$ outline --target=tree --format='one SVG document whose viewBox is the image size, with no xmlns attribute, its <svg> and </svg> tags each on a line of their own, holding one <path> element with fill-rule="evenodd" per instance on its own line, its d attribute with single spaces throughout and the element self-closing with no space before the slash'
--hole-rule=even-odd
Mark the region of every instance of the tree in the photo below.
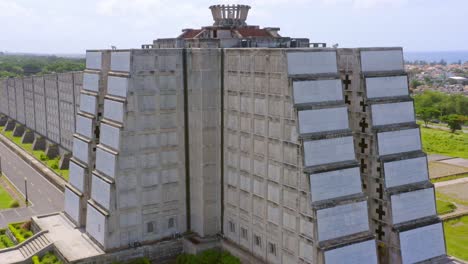
<svg viewBox="0 0 468 264">
<path fill-rule="evenodd" d="M 430 120 L 439 118 L 440 114 L 440 110 L 439 112 L 436 108 L 430 107 L 420 107 L 422 108 L 418 108 L 417 113 L 416 112 L 418 118 L 424 121 L 425 125 L 425 127 L 427 127 Z"/>
<path fill-rule="evenodd" d="M 414 89 L 423 84 L 423 83 L 416 79 L 413 79 L 412 81 L 411 79 L 410 86 L 413 90 Z"/>
<path fill-rule="evenodd" d="M 446 122 L 452 133 L 453 133 L 457 130 L 461 130 L 464 123 L 464 122 L 468 121 L 468 118 L 464 116 L 460 115 L 453 114 L 446 116 L 442 117 L 442 121 Z"/>
</svg>

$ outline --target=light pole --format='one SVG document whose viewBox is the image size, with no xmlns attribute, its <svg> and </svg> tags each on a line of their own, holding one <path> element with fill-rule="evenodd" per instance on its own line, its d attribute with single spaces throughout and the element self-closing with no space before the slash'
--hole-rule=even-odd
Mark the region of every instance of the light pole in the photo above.
<svg viewBox="0 0 468 264">
<path fill-rule="evenodd" d="M 24 177 L 25 189 L 25 199 L 26 207 L 28 207 L 28 199 L 27 184 L 27 177 Z"/>
</svg>

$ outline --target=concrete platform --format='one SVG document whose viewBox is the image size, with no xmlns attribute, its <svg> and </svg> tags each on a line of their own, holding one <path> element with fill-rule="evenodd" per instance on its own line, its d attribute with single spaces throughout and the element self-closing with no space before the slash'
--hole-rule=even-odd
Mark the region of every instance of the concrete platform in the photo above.
<svg viewBox="0 0 468 264">
<path fill-rule="evenodd" d="M 452 159 L 453 157 L 446 156 L 438 154 L 431 154 L 427 156 L 429 162 L 432 161 L 438 161 L 448 159 Z"/>
<path fill-rule="evenodd" d="M 55 246 L 66 259 L 70 262 L 77 260 L 97 256 L 105 253 L 93 242 L 85 235 L 84 230 L 76 228 L 72 222 L 62 213 L 56 213 L 51 215 L 34 217 L 33 219 L 40 228 L 42 230 L 48 230 L 47 238 L 54 243 Z"/>
</svg>

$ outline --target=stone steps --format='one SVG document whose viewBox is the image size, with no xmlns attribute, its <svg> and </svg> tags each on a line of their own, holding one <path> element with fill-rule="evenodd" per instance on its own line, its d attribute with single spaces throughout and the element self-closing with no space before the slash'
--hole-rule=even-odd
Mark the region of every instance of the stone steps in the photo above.
<svg viewBox="0 0 468 264">
<path fill-rule="evenodd" d="M 26 259 L 34 255 L 51 244 L 51 243 L 44 234 L 42 234 L 26 242 L 18 249 L 21 253 Z"/>
</svg>

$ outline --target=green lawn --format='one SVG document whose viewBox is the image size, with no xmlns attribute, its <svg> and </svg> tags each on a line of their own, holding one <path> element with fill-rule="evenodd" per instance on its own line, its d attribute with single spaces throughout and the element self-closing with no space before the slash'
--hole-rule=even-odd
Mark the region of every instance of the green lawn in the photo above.
<svg viewBox="0 0 468 264">
<path fill-rule="evenodd" d="M 52 159 L 51 159 L 46 156 L 44 151 L 40 150 L 33 150 L 32 148 L 32 144 L 28 143 L 21 143 L 21 137 L 14 137 L 13 135 L 13 131 L 4 131 L 6 132 L 1 132 L 9 139 L 29 153 L 33 155 L 34 157 L 42 162 L 48 167 L 66 180 L 68 181 L 69 177 L 69 170 L 63 170 L 59 169 L 59 157 Z M 0 127 L 0 130 L 3 131 L 3 127 Z"/>
<path fill-rule="evenodd" d="M 459 131 L 455 133 L 451 133 L 447 131 L 437 129 L 427 128 L 421 126 L 421 133 L 422 137 L 423 149 L 426 153 L 431 154 L 440 154 L 455 157 L 468 158 L 468 134 Z"/>
<path fill-rule="evenodd" d="M 7 191 L 1 186 L 0 187 L 0 210 L 2 209 L 6 209 L 11 208 L 12 203 L 15 201 Z"/>
<path fill-rule="evenodd" d="M 444 224 L 445 233 L 447 246 L 448 254 L 459 258 L 468 261 L 468 216 L 466 216 L 459 218 L 445 221 Z"/>
<path fill-rule="evenodd" d="M 457 207 L 456 206 L 456 205 L 450 202 L 442 200 L 436 199 L 437 214 L 440 215 L 447 214 L 455 211 Z"/>
</svg>

